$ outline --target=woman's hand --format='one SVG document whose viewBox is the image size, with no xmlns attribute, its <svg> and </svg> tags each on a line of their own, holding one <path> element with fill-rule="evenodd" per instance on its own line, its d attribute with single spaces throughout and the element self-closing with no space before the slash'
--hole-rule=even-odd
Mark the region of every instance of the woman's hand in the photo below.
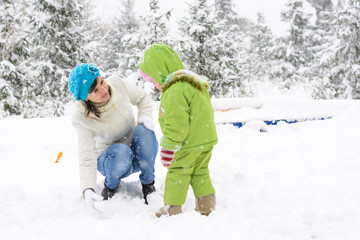
<svg viewBox="0 0 360 240">
<path fill-rule="evenodd" d="M 103 197 L 100 195 L 95 193 L 93 189 L 87 188 L 84 192 L 85 203 L 88 210 L 92 215 L 98 216 L 102 213 L 97 209 L 96 210 L 94 203 L 97 201 L 103 201 Z"/>
<path fill-rule="evenodd" d="M 152 131 L 154 131 L 154 122 L 151 118 L 147 117 L 143 117 L 139 119 L 138 122 L 140 124 L 144 124 L 144 126 L 148 129 Z"/>
</svg>

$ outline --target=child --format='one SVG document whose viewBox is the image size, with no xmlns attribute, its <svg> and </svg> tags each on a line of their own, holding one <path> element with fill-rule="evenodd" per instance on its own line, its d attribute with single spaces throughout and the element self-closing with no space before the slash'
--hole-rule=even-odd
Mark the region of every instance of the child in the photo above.
<svg viewBox="0 0 360 240">
<path fill-rule="evenodd" d="M 210 178 L 208 165 L 210 160 L 213 147 L 217 142 L 217 136 L 212 106 L 208 92 L 208 83 L 198 75 L 190 71 L 186 70 L 175 51 L 165 44 L 159 43 L 155 43 L 146 50 L 143 57 L 138 64 L 141 70 L 140 74 L 147 81 L 153 82 L 158 89 L 162 91 L 161 102 L 159 113 L 159 121 L 163 135 L 160 144 L 162 148 L 160 154 L 162 164 L 168 168 L 164 193 L 164 200 L 165 206 L 159 209 L 156 213 L 157 218 L 163 215 L 174 215 L 182 212 L 182 206 L 185 201 L 188 190 L 189 184 L 191 185 L 196 199 L 196 210 L 204 215 L 208 215 L 215 209 L 215 192 Z"/>
</svg>

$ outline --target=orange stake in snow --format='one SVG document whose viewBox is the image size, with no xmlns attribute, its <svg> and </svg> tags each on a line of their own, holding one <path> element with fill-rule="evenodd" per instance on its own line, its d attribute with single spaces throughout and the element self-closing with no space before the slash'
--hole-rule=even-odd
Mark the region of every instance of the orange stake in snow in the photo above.
<svg viewBox="0 0 360 240">
<path fill-rule="evenodd" d="M 58 163 L 63 154 L 63 153 L 64 152 L 60 151 L 55 162 L 56 163 Z"/>
</svg>

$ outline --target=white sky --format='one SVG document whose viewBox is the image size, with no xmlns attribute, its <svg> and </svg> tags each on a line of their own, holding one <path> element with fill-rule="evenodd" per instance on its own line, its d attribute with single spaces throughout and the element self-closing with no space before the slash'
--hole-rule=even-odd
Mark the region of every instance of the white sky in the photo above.
<svg viewBox="0 0 360 240">
<path fill-rule="evenodd" d="M 279 35 L 283 35 L 286 31 L 286 25 L 280 21 L 280 13 L 284 8 L 286 0 L 232 0 L 235 5 L 235 10 L 242 16 L 248 17 L 254 21 L 256 21 L 256 12 L 263 12 L 265 16 L 266 21 L 270 26 L 274 34 Z M 174 8 L 172 16 L 172 21 L 176 22 L 180 18 L 185 14 L 187 7 L 186 2 L 189 2 L 191 0 L 159 0 L 159 4 L 162 10 L 166 10 Z M 96 7 L 97 7 L 96 11 L 105 18 L 118 14 L 117 6 L 120 2 L 117 0 L 93 0 L 97 2 Z M 146 13 L 150 7 L 148 5 L 149 1 L 147 0 L 136 0 L 136 4 L 135 11 L 142 14 Z"/>
</svg>

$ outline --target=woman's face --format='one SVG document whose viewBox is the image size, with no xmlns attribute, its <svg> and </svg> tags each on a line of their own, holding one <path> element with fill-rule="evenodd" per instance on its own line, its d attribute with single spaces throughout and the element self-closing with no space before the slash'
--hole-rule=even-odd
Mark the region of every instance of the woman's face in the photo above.
<svg viewBox="0 0 360 240">
<path fill-rule="evenodd" d="M 97 79 L 97 84 L 93 91 L 88 93 L 86 100 L 89 100 L 95 103 L 99 103 L 104 102 L 109 100 L 110 96 L 109 92 L 109 88 L 107 84 L 104 79 L 100 76 L 98 76 Z"/>
</svg>

